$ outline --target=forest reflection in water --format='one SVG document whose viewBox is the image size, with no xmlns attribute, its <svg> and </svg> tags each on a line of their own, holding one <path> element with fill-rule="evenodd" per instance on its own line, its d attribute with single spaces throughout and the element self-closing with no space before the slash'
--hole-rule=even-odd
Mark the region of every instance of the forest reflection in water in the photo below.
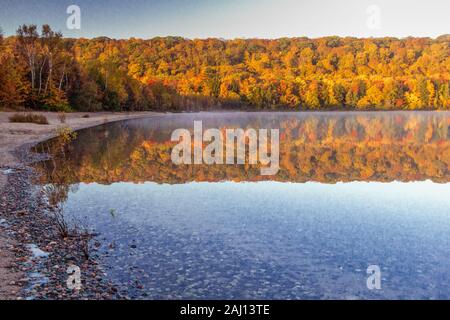
<svg viewBox="0 0 450 320">
<path fill-rule="evenodd" d="M 331 113 L 220 113 L 174 114 L 155 118 L 118 122 L 80 131 L 76 139 L 70 142 L 54 139 L 36 146 L 35 151 L 50 153 L 51 159 L 35 164 L 41 174 L 38 183 L 45 186 L 51 203 L 60 206 L 69 220 L 81 221 L 101 236 L 102 265 L 107 269 L 108 276 L 133 298 L 155 299 L 247 299 L 450 298 L 450 277 L 448 247 L 450 240 L 450 190 L 449 186 L 450 144 L 450 114 L 442 112 Z M 276 176 L 261 176 L 257 165 L 173 165 L 170 155 L 174 144 L 170 139 L 173 130 L 180 128 L 192 129 L 195 120 L 203 120 L 203 128 L 280 129 L 280 170 Z M 371 264 L 379 264 L 383 273 L 383 291 L 371 291 L 366 288 L 366 267 Z"/>
<path fill-rule="evenodd" d="M 445 112 L 399 112 L 381 113 L 287 113 L 210 113 L 170 115 L 155 119 L 132 120 L 105 125 L 81 131 L 76 140 L 62 148 L 60 140 L 54 139 L 36 146 L 36 151 L 51 153 L 52 158 L 36 165 L 41 174 L 41 183 L 74 184 L 81 182 L 107 184 L 119 182 L 150 182 L 177 184 L 189 182 L 250 181 L 269 180 L 283 182 L 303 182 L 312 181 L 326 183 L 361 181 L 377 181 L 381 182 L 400 181 L 405 182 L 431 180 L 438 183 L 450 182 L 450 114 Z M 194 120 L 203 120 L 203 129 L 216 128 L 223 130 L 230 128 L 280 129 L 280 170 L 275 176 L 261 176 L 257 165 L 174 165 L 170 159 L 171 152 L 176 143 L 170 141 L 171 133 L 178 128 L 192 129 Z"/>
</svg>

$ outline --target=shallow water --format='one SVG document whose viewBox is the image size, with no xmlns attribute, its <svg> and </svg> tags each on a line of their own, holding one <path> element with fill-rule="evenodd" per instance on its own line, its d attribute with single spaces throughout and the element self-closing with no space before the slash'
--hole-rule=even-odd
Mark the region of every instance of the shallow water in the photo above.
<svg viewBox="0 0 450 320">
<path fill-rule="evenodd" d="M 450 113 L 410 113 L 211 113 L 168 115 L 161 118 L 124 121 L 81 131 L 75 141 L 65 146 L 55 139 L 37 146 L 37 151 L 50 152 L 54 159 L 36 165 L 42 173 L 41 183 L 51 190 L 50 199 L 61 204 L 69 221 L 84 224 L 99 233 L 101 262 L 107 269 L 108 277 L 117 282 L 135 298 L 160 299 L 365 299 L 450 298 L 450 146 Z M 202 120 L 204 128 L 280 128 L 280 170 L 276 176 L 261 176 L 258 167 L 233 165 L 174 165 L 170 159 L 172 131 L 177 128 L 193 128 L 193 120 Z M 381 269 L 381 290 L 369 290 L 366 286 L 368 265 L 378 265 Z"/>
</svg>

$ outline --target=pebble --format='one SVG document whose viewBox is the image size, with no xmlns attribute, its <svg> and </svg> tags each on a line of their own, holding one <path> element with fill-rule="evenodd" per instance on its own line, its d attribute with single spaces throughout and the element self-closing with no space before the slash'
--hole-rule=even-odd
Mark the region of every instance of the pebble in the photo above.
<svg viewBox="0 0 450 320">
<path fill-rule="evenodd" d="M 11 173 L 7 184 L 0 195 L 0 226 L 15 238 L 17 243 L 10 248 L 16 257 L 15 261 L 11 264 L 11 268 L 18 271 L 22 271 L 25 275 L 18 282 L 13 281 L 9 284 L 22 287 L 20 291 L 15 290 L 11 292 L 18 300 L 69 299 L 83 300 L 96 298 L 101 299 L 123 299 L 123 295 L 119 293 L 114 284 L 104 279 L 99 264 L 95 261 L 85 259 L 82 248 L 84 240 L 82 237 L 72 236 L 63 240 L 59 235 L 55 222 L 48 213 L 53 209 L 44 197 L 44 193 L 38 191 L 39 186 L 34 186 L 30 180 L 35 177 L 35 173 L 29 166 Z M 67 275 L 64 271 L 69 262 L 79 266 L 83 275 L 83 285 L 80 291 L 69 290 L 66 286 Z M 95 245 L 92 249 L 94 255 Z"/>
</svg>

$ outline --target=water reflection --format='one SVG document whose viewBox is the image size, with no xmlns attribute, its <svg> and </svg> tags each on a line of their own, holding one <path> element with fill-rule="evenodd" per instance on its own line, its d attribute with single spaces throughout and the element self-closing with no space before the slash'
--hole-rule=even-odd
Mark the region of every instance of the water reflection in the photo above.
<svg viewBox="0 0 450 320">
<path fill-rule="evenodd" d="M 345 113 L 295 114 L 273 113 L 238 114 L 209 113 L 164 116 L 160 118 L 126 121 L 81 131 L 75 141 L 63 146 L 56 140 L 37 145 L 36 150 L 52 154 L 52 159 L 36 165 L 42 173 L 39 183 L 52 186 L 51 201 L 62 205 L 68 218 L 80 219 L 101 235 L 102 263 L 111 279 L 117 282 L 134 298 L 155 299 L 328 299 L 381 298 L 450 299 L 450 199 L 449 176 L 450 154 L 450 113 L 414 113 Z M 257 166 L 219 165 L 174 166 L 170 160 L 172 131 L 177 128 L 192 128 L 194 120 L 202 120 L 204 128 L 280 128 L 280 170 L 276 176 L 261 176 Z M 380 265 L 383 277 L 381 291 L 369 291 L 366 286 L 366 267 L 372 264 Z"/>
<path fill-rule="evenodd" d="M 435 182 L 448 182 L 450 161 L 450 117 L 448 113 L 422 113 L 321 114 L 281 114 L 277 113 L 233 114 L 170 115 L 159 119 L 135 120 L 102 126 L 82 131 L 68 152 L 60 152 L 58 139 L 37 146 L 37 151 L 47 151 L 53 155 L 52 159 L 37 166 L 42 173 L 43 182 L 74 184 L 79 182 L 108 184 L 118 182 L 144 182 L 148 181 L 173 184 L 190 182 L 245 181 L 256 181 L 267 180 L 287 182 L 299 182 L 314 181 L 324 183 L 359 181 L 421 181 L 429 179 Z M 263 177 L 256 166 L 246 165 L 173 165 L 170 160 L 171 150 L 175 144 L 170 141 L 172 130 L 179 128 L 192 128 L 194 120 L 203 120 L 204 129 L 217 128 L 224 130 L 228 128 L 280 128 L 280 169 L 276 176 Z"/>
</svg>

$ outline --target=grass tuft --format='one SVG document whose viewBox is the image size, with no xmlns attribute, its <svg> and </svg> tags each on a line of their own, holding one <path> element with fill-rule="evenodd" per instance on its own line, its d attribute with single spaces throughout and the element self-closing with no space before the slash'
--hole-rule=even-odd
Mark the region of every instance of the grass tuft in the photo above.
<svg viewBox="0 0 450 320">
<path fill-rule="evenodd" d="M 12 123 L 32 123 L 42 125 L 48 125 L 49 123 L 47 119 L 44 115 L 27 113 L 27 114 L 16 113 L 8 119 Z"/>
</svg>

